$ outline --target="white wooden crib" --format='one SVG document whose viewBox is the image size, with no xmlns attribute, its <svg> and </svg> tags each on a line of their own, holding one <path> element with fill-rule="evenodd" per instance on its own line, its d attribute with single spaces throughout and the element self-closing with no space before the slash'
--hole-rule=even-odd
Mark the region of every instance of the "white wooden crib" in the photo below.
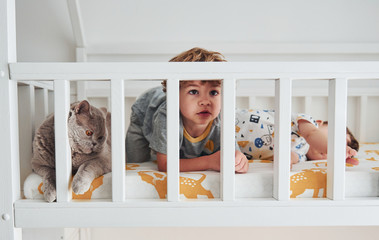
<svg viewBox="0 0 379 240">
<path fill-rule="evenodd" d="M 19 228 L 80 227 L 164 226 L 291 226 L 350 225 L 354 226 L 379 225 L 379 198 L 345 198 L 345 138 L 348 86 L 349 79 L 379 79 L 379 62 L 308 62 L 202 63 L 17 63 L 15 56 L 14 19 L 12 6 L 1 0 L 1 25 L 0 110 L 1 114 L 0 127 L 1 137 L 0 188 L 1 192 L 0 207 L 0 239 L 20 239 Z M 179 200 L 178 134 L 179 128 L 179 80 L 191 80 L 196 79 L 222 79 L 222 117 L 221 198 L 212 200 Z M 164 80 L 168 80 L 168 173 L 167 200 L 137 200 L 125 199 L 125 156 L 124 145 L 125 119 L 124 98 L 130 81 Z M 72 193 L 69 189 L 69 180 L 71 176 L 71 162 L 67 134 L 67 117 L 70 99 L 70 81 L 105 80 L 111 82 L 112 136 L 112 199 L 83 201 L 71 200 Z M 239 199 L 235 197 L 234 150 L 234 112 L 236 104 L 236 81 L 247 79 L 275 82 L 275 108 L 277 112 L 273 190 L 273 198 Z M 290 123 L 292 82 L 310 80 L 327 80 L 329 88 L 328 115 L 329 124 L 327 198 L 323 199 L 290 200 Z M 25 151 L 30 151 L 33 125 L 33 117 L 23 125 L 18 126 L 18 119 L 33 115 L 32 112 L 41 112 L 34 121 L 42 122 L 41 116 L 47 116 L 49 104 L 53 100 L 56 120 L 57 202 L 49 203 L 39 200 L 23 200 L 21 190 L 23 167 L 28 166 L 27 162 L 20 162 Z M 365 89 L 360 100 L 362 116 L 365 111 L 367 96 L 378 96 L 377 88 Z M 21 104 L 30 104 L 31 113 L 17 114 Z M 19 135 L 26 133 L 30 135 L 19 141 Z M 37 108 L 33 110 L 35 100 Z"/>
</svg>

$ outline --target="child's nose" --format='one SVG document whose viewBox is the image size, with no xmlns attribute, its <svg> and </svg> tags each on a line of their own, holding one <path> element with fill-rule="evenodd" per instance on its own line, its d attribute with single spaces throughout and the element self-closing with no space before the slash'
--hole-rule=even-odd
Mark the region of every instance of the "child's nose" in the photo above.
<svg viewBox="0 0 379 240">
<path fill-rule="evenodd" d="M 199 102 L 200 105 L 202 106 L 206 105 L 206 106 L 211 104 L 211 103 L 208 97 L 203 97 Z"/>
</svg>

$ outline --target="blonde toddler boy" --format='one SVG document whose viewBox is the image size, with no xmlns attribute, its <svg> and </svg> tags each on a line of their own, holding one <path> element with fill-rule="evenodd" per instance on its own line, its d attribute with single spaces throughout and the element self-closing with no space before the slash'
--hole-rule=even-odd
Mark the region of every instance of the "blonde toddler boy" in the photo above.
<svg viewBox="0 0 379 240">
<path fill-rule="evenodd" d="M 220 170 L 220 118 L 219 114 L 221 109 L 221 80 L 194 80 L 192 81 L 181 81 L 179 93 L 180 103 L 180 171 Z M 132 107 L 131 122 L 126 138 L 126 153 L 128 162 L 143 162 L 151 160 L 151 150 L 156 156 L 159 171 L 166 171 L 167 167 L 167 124 L 166 113 L 167 105 L 165 92 L 166 90 L 166 83 L 164 80 L 161 87 L 151 89 L 140 96 Z M 193 48 L 177 56 L 170 60 L 172 62 L 220 62 L 225 61 L 221 53 L 208 51 L 200 48 Z M 246 156 L 240 152 L 236 144 L 235 159 L 235 172 L 240 173 L 245 173 L 248 169 L 248 162 Z"/>
</svg>

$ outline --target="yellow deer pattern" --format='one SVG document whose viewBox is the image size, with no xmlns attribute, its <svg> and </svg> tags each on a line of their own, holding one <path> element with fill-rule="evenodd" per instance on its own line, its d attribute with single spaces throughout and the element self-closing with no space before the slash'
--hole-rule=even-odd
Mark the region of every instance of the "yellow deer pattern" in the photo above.
<svg viewBox="0 0 379 240">
<path fill-rule="evenodd" d="M 374 154 L 379 155 L 379 150 L 365 150 L 365 153 L 368 154 Z"/>
<path fill-rule="evenodd" d="M 204 195 L 210 198 L 214 198 L 212 192 L 204 188 L 201 183 L 203 182 L 206 177 L 206 174 L 198 173 L 203 176 L 197 180 L 192 178 L 184 177 L 180 177 L 180 194 L 183 194 L 187 198 L 196 198 L 200 195 Z M 162 199 L 166 198 L 167 192 L 167 177 L 166 173 L 159 172 L 155 171 L 140 171 L 138 173 L 142 180 L 154 186 L 160 198 Z"/>
<path fill-rule="evenodd" d="M 139 164 L 135 164 L 129 163 L 130 164 L 126 164 L 125 168 L 127 169 L 125 170 L 137 170 L 138 166 L 139 167 L 141 166 Z"/>
<path fill-rule="evenodd" d="M 103 184 L 103 180 L 104 176 L 99 176 L 101 177 L 96 178 L 92 181 L 91 185 L 88 191 L 82 194 L 78 194 L 78 195 L 73 192 L 72 194 L 72 198 L 75 199 L 91 199 L 93 191 L 94 191 Z M 40 183 L 39 187 L 38 185 L 38 190 L 40 194 L 44 194 L 44 192 L 42 190 L 43 183 Z"/>
<path fill-rule="evenodd" d="M 304 193 L 306 189 L 311 189 L 314 191 L 313 196 L 313 198 L 318 198 L 319 193 L 320 189 L 323 189 L 323 197 L 326 197 L 326 178 L 327 174 L 326 173 L 326 169 L 318 168 L 313 168 L 311 169 L 306 169 L 299 173 L 292 175 L 290 179 L 290 190 L 292 191 L 291 198 L 295 198 L 300 195 Z"/>
</svg>

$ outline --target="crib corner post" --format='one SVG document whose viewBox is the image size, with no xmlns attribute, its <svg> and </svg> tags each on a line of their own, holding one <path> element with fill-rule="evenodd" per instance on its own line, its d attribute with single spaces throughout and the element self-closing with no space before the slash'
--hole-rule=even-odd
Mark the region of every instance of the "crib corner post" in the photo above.
<svg viewBox="0 0 379 240">
<path fill-rule="evenodd" d="M 0 131 L 2 135 L 0 142 L 1 159 L 0 164 L 0 176 L 2 180 L 0 184 L 0 239 L 22 239 L 22 234 L 21 229 L 15 228 L 15 215 L 14 202 L 20 198 L 20 174 L 18 128 L 17 95 L 17 82 L 10 80 L 10 75 L 8 65 L 11 62 L 16 62 L 16 45 L 15 0 L 1 0 L 0 3 L 0 111 L 1 115 L 0 120 Z"/>
<path fill-rule="evenodd" d="M 1 114 L 0 121 L 0 131 L 2 135 L 0 142 L 1 159 L 0 164 L 0 174 L 1 178 L 0 185 L 0 239 L 22 239 L 22 233 L 21 229 L 15 227 L 15 215 L 14 202 L 20 199 L 20 168 L 19 145 L 19 141 L 17 101 L 17 82 L 9 80 L 8 73 L 0 77 L 0 110 Z"/>
<path fill-rule="evenodd" d="M 21 239 L 21 229 L 15 229 L 15 215 L 14 202 L 20 198 L 20 161 L 19 150 L 18 127 L 17 100 L 17 82 L 14 82 L 8 79 L 8 73 L 5 77 L 1 76 L 0 79 L 0 110 L 1 114 L 0 121 L 0 131 L 2 136 L 0 140 L 0 149 L 2 158 L 0 162 L 0 174 L 2 181 L 0 181 L 0 239 Z"/>
</svg>

